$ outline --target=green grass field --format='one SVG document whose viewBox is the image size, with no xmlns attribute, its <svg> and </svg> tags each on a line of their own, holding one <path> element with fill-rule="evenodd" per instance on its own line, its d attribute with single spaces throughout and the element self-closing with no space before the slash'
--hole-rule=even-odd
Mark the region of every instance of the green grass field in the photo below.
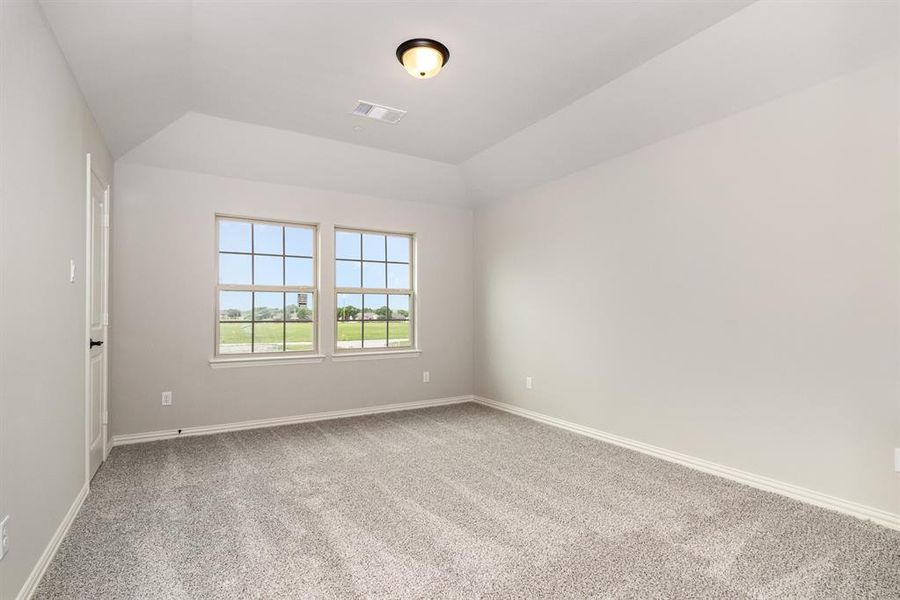
<svg viewBox="0 0 900 600">
<path fill-rule="evenodd" d="M 313 339 L 313 324 L 306 322 L 287 322 L 286 327 L 279 323 L 256 323 L 254 344 L 257 352 L 276 352 L 282 350 L 282 336 L 286 337 L 286 351 L 311 350 Z M 247 322 L 224 322 L 219 325 L 220 353 L 250 353 L 251 335 L 251 324 Z M 409 323 L 405 321 L 390 322 L 378 321 L 365 321 L 365 336 L 367 341 L 382 341 L 388 339 L 390 333 L 390 346 L 409 346 Z M 338 322 L 337 342 L 358 342 L 362 340 L 363 325 L 360 321 Z"/>
<path fill-rule="evenodd" d="M 338 322 L 337 341 L 358 341 L 362 339 L 362 323 L 357 321 Z M 388 323 L 383 321 L 366 321 L 365 326 L 366 340 L 385 340 L 388 336 Z M 409 325 L 408 321 L 394 321 L 389 323 L 391 340 L 408 340 L 409 336 Z"/>
</svg>

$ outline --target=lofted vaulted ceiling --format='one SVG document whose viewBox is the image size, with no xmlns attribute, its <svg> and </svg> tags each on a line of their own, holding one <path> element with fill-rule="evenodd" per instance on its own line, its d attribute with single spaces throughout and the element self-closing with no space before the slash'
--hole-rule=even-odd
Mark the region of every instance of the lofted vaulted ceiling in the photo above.
<svg viewBox="0 0 900 600">
<path fill-rule="evenodd" d="M 772 0 L 672 0 L 517 2 L 321 2 L 234 0 L 41 0 L 41 4 L 114 156 L 162 166 L 405 198 L 464 204 L 507 195 L 757 104 L 897 52 L 897 3 L 862 0 L 783 2 Z M 450 63 L 438 77 L 423 81 L 411 78 L 393 56 L 396 45 L 410 37 L 434 37 L 451 50 Z M 349 114 L 360 99 L 410 111 L 398 125 L 374 122 Z"/>
<path fill-rule="evenodd" d="M 143 0 L 44 0 L 43 7 L 114 154 L 119 156 L 187 111 L 269 126 L 456 164 L 542 118 L 747 5 L 747 0 L 667 2 L 306 2 Z M 409 77 L 393 55 L 398 43 L 413 37 L 432 37 L 445 43 L 453 53 L 446 69 L 434 80 L 419 81 Z M 407 117 L 396 126 L 362 120 L 349 114 L 360 99 L 409 110 Z"/>
</svg>

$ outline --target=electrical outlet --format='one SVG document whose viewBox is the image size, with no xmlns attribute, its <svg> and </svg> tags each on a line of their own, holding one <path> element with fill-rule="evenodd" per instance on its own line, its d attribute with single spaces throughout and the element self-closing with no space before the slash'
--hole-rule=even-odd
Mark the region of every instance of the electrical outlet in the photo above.
<svg viewBox="0 0 900 600">
<path fill-rule="evenodd" d="M 429 383 L 430 381 L 430 372 L 428 371 L 423 371 L 423 377 L 422 379 L 423 383 Z"/>
<path fill-rule="evenodd" d="M 161 396 L 162 400 L 162 405 L 167 406 L 171 405 L 172 403 L 172 392 L 170 391 L 164 391 Z"/>
<path fill-rule="evenodd" d="M 8 529 L 9 519 L 9 515 L 5 515 L 0 522 L 0 560 L 4 557 L 8 550 L 9 546 Z"/>
<path fill-rule="evenodd" d="M 525 385 L 526 389 L 533 389 L 533 378 L 530 376 L 526 376 L 525 381 Z"/>
</svg>

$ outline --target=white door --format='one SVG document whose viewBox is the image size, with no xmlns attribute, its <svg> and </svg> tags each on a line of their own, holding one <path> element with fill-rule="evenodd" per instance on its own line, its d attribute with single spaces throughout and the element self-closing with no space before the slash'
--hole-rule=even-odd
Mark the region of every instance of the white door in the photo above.
<svg viewBox="0 0 900 600">
<path fill-rule="evenodd" d="M 90 170 L 90 193 L 89 260 L 86 281 L 89 286 L 89 331 L 88 390 L 89 406 L 88 411 L 89 477 L 93 477 L 106 456 L 107 366 L 107 346 L 108 262 L 109 188 Z"/>
</svg>

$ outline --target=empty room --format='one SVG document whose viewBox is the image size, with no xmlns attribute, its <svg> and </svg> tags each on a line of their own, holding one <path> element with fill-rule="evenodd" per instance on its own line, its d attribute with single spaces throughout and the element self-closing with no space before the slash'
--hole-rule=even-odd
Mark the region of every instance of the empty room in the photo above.
<svg viewBox="0 0 900 600">
<path fill-rule="evenodd" d="M 900 3 L 896 0 L 582 0 L 578 1 L 0 0 L 0 600 L 415 598 L 668 599 L 900 599 Z"/>
</svg>

